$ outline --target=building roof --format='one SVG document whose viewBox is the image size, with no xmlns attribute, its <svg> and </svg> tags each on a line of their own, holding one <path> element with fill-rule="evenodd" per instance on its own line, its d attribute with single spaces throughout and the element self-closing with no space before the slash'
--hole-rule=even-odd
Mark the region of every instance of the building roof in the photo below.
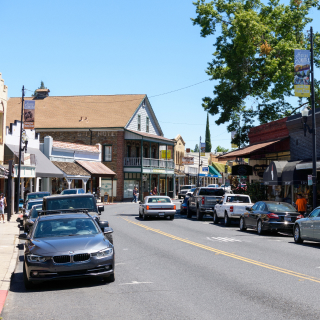
<svg viewBox="0 0 320 320">
<path fill-rule="evenodd" d="M 173 139 L 165 138 L 165 137 L 152 134 L 144 132 L 139 131 L 131 130 L 126 129 L 126 131 L 131 132 L 135 134 L 139 135 L 143 137 L 159 140 L 170 142 L 171 142 L 172 146 L 174 144 L 174 140 Z"/>
<path fill-rule="evenodd" d="M 117 174 L 114 172 L 101 162 L 88 161 L 76 160 L 76 163 L 83 167 L 86 171 L 91 172 L 89 173 L 93 175 L 106 176 L 114 176 Z"/>
<path fill-rule="evenodd" d="M 101 95 L 93 96 L 49 96 L 41 100 L 35 99 L 35 129 L 62 128 L 121 128 L 125 127 L 138 107 L 146 96 L 145 94 L 136 94 L 132 95 Z M 7 116 L 6 123 L 14 123 L 15 120 L 21 119 L 21 97 L 17 98 L 9 98 L 7 106 Z M 24 100 L 34 100 L 32 96 Z"/>
<path fill-rule="evenodd" d="M 68 162 L 52 161 L 52 163 L 67 175 L 72 176 L 86 176 L 86 177 L 90 176 L 90 173 L 84 169 L 79 165 L 76 163 L 72 162 Z"/>
<path fill-rule="evenodd" d="M 91 146 L 93 145 L 86 145 L 74 143 L 59 141 L 55 141 L 54 139 L 53 144 L 53 148 L 66 149 L 70 150 L 85 151 L 95 153 L 100 153 L 99 148 L 99 146 L 97 145 Z"/>
</svg>

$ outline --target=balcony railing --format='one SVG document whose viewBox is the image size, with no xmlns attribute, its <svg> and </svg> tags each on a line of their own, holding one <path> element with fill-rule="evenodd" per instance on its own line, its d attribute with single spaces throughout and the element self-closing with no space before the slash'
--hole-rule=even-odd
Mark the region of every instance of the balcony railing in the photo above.
<svg viewBox="0 0 320 320">
<path fill-rule="evenodd" d="M 175 165 L 173 160 L 151 159 L 153 158 L 142 158 L 142 166 L 145 167 L 159 168 L 170 169 L 174 169 L 174 167 Z M 124 166 L 141 166 L 141 158 L 130 157 L 126 157 L 125 159 L 124 157 Z"/>
</svg>

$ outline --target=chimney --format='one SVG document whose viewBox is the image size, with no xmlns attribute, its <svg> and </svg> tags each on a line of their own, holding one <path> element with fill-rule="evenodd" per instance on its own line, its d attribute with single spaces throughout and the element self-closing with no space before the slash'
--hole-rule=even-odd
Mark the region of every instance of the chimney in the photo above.
<svg viewBox="0 0 320 320">
<path fill-rule="evenodd" d="M 48 89 L 37 89 L 36 91 L 35 89 L 35 94 L 34 99 L 43 99 L 49 96 L 49 94 L 50 90 Z"/>
</svg>

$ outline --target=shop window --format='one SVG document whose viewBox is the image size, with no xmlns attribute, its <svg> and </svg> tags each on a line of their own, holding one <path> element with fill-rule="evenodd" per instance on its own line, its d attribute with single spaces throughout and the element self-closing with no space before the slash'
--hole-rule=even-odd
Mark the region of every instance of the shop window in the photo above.
<svg viewBox="0 0 320 320">
<path fill-rule="evenodd" d="M 128 173 L 125 173 L 125 179 L 128 179 L 129 178 Z"/>
<path fill-rule="evenodd" d="M 103 157 L 105 162 L 110 161 L 112 161 L 112 146 L 104 146 L 104 157 Z"/>
<path fill-rule="evenodd" d="M 135 180 L 136 178 L 136 173 L 133 173 L 132 176 Z"/>
<path fill-rule="evenodd" d="M 138 121 L 137 130 L 140 131 L 141 131 L 141 115 L 138 115 Z"/>
<path fill-rule="evenodd" d="M 137 173 L 137 179 L 140 179 L 141 178 L 141 174 L 139 173 Z"/>
<path fill-rule="evenodd" d="M 146 132 L 149 132 L 149 117 L 147 117 L 146 120 Z"/>
</svg>

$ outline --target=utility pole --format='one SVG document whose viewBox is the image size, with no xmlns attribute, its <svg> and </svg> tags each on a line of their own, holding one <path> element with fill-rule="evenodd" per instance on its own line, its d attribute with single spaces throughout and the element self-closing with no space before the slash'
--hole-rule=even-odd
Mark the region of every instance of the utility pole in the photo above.
<svg viewBox="0 0 320 320">
<path fill-rule="evenodd" d="M 22 149 L 21 145 L 22 139 L 22 135 L 23 117 L 24 99 L 24 94 L 25 96 L 24 89 L 24 85 L 22 88 L 22 93 L 21 112 L 21 122 L 20 133 L 19 146 L 19 150 L 18 169 L 18 184 L 17 191 L 16 208 L 17 212 L 15 213 L 19 213 L 19 209 L 20 191 L 20 184 L 21 166 L 21 157 Z M 22 189 L 22 186 L 21 187 Z"/>
<path fill-rule="evenodd" d="M 317 174 L 316 163 L 317 159 L 316 146 L 316 126 L 315 107 L 315 103 L 314 82 L 314 65 L 313 58 L 314 60 L 313 54 L 314 56 L 313 47 L 313 29 L 314 28 L 310 27 L 311 47 L 311 79 L 311 93 L 312 115 L 312 142 L 313 168 L 312 172 L 313 188 L 313 208 L 314 210 L 317 206 Z"/>
<path fill-rule="evenodd" d="M 199 182 L 200 176 L 199 177 L 200 172 L 200 167 L 201 159 L 200 161 L 201 149 L 201 135 L 200 137 L 199 152 L 199 159 L 198 174 L 197 187 L 200 187 L 200 180 Z"/>
</svg>

